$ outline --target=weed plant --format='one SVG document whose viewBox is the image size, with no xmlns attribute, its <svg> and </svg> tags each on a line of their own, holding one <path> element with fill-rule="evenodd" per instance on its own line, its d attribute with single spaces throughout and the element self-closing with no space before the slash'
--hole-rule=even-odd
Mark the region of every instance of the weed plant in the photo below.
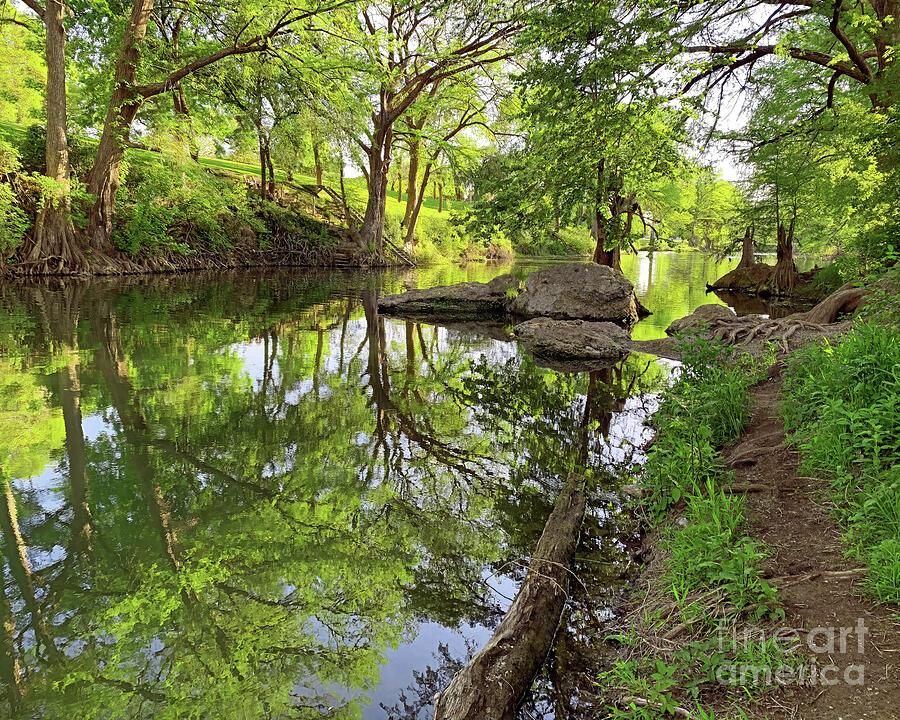
<svg viewBox="0 0 900 720">
<path fill-rule="evenodd" d="M 801 454 L 803 472 L 829 480 L 835 507 L 852 554 L 871 566 L 867 585 L 874 595 L 886 602 L 900 604 L 900 332 L 888 322 L 860 321 L 837 343 L 824 342 L 801 350 L 789 362 L 785 378 L 782 411 L 786 426 Z"/>
<path fill-rule="evenodd" d="M 767 615 L 783 618 L 772 587 L 762 578 L 760 567 L 766 551 L 744 533 L 744 500 L 727 492 L 732 477 L 723 464 L 720 448 L 740 436 L 748 419 L 748 389 L 771 358 L 765 358 L 759 365 L 735 356 L 730 349 L 697 336 L 682 342 L 683 366 L 675 383 L 664 391 L 660 407 L 653 420 L 657 435 L 643 470 L 642 483 L 648 493 L 645 507 L 651 522 L 658 523 L 677 513 L 680 521 L 667 525 L 660 535 L 669 555 L 661 581 L 669 592 L 674 611 L 664 623 L 654 616 L 644 617 L 644 624 L 653 634 L 666 636 L 671 623 L 680 623 L 693 639 L 664 654 L 654 646 L 617 663 L 597 679 L 602 689 L 624 695 L 619 704 L 607 708 L 612 718 L 660 718 L 689 707 L 692 718 L 722 717 L 700 702 L 703 689 L 719 686 L 721 673 L 742 663 L 771 672 L 793 661 L 776 642 L 734 645 L 721 641 L 740 615 L 755 620 Z M 764 673 L 734 681 L 742 700 L 765 691 Z M 642 643 L 637 631 L 618 637 L 622 643 L 634 649 Z M 703 597 L 716 597 L 712 608 Z"/>
</svg>

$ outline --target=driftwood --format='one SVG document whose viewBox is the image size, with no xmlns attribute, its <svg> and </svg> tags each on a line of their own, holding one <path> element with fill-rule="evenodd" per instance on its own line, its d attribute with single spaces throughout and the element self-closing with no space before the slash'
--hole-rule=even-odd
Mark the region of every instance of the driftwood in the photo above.
<svg viewBox="0 0 900 720">
<path fill-rule="evenodd" d="M 572 475 L 563 488 L 547 521 L 530 563 L 527 575 L 509 609 L 489 641 L 452 680 L 445 690 L 435 696 L 434 720 L 513 720 L 518 703 L 530 685 L 551 647 L 567 597 L 571 560 L 574 554 L 586 504 L 583 479 Z"/>
</svg>

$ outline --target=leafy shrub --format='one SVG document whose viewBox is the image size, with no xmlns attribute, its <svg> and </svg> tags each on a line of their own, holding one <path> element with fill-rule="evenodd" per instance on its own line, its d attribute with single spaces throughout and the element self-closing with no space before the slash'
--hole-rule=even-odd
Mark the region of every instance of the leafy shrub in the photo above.
<svg viewBox="0 0 900 720">
<path fill-rule="evenodd" d="M 46 174 L 46 131 L 44 126 L 39 124 L 33 124 L 26 129 L 24 138 L 19 149 L 21 157 L 22 168 L 27 172 Z M 92 163 L 97 144 L 96 140 L 69 132 L 67 136 L 71 174 L 74 177 L 83 177 L 88 171 Z"/>
<path fill-rule="evenodd" d="M 25 136 L 19 149 L 22 167 L 26 172 L 46 173 L 46 134 L 44 126 L 37 124 L 33 124 L 26 129 Z"/>
<path fill-rule="evenodd" d="M 255 217 L 256 208 L 252 207 L 242 186 L 211 174 L 189 162 L 183 164 L 166 157 L 129 163 L 123 174 L 126 179 L 119 190 L 114 239 L 119 247 L 129 253 L 152 252 L 167 249 L 186 254 L 197 248 L 216 251 L 229 248 L 233 243 L 228 227 L 240 222 L 249 223 L 255 230 L 264 231 L 265 225 Z"/>
<path fill-rule="evenodd" d="M 10 181 L 20 168 L 20 161 L 18 152 L 7 142 L 0 140 L 0 254 L 5 254 L 19 246 L 29 225 L 29 221 L 18 202 L 15 192 Z"/>
</svg>

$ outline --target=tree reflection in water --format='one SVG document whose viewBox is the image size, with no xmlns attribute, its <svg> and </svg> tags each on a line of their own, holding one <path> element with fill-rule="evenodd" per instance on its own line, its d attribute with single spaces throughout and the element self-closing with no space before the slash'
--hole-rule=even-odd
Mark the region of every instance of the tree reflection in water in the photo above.
<svg viewBox="0 0 900 720">
<path fill-rule="evenodd" d="M 0 524 L 4 562 L 0 612 L 4 616 L 0 668 L 5 716 L 16 718 L 280 718 L 425 717 L 432 696 L 477 647 L 475 628 L 493 629 L 508 602 L 495 586 L 519 580 L 563 478 L 573 469 L 593 474 L 599 482 L 584 551 L 622 557 L 616 531 L 618 507 L 604 471 L 628 454 L 606 438 L 618 434 L 639 440 L 641 408 L 627 406 L 661 380 L 660 367 L 635 358 L 585 376 L 542 370 L 513 344 L 379 316 L 376 302 L 385 278 L 332 274 L 189 278 L 3 289 L 0 334 Z M 385 659 L 400 657 L 427 624 L 434 659 L 402 681 L 407 691 L 383 689 Z"/>
</svg>

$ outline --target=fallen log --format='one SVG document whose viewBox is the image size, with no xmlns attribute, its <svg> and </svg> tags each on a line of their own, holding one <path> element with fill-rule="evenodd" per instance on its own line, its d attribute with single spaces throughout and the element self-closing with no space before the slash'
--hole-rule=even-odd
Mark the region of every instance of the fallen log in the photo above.
<svg viewBox="0 0 900 720">
<path fill-rule="evenodd" d="M 546 523 L 534 553 L 526 576 L 516 596 L 490 640 L 452 680 L 445 690 L 435 696 L 434 720 L 513 720 L 517 704 L 528 689 L 551 647 L 567 597 L 571 561 L 575 551 L 586 505 L 583 478 L 572 475 L 564 486 Z"/>
</svg>

